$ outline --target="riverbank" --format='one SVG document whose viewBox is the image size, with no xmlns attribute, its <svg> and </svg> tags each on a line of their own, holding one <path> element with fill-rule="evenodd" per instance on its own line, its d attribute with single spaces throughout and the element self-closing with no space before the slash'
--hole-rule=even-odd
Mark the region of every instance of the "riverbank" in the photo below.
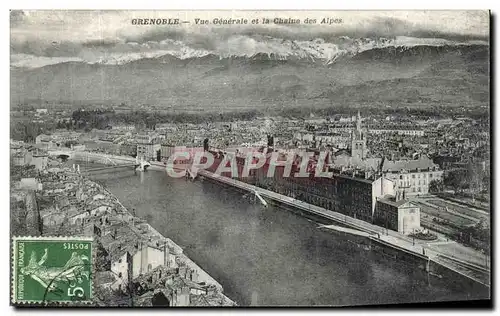
<svg viewBox="0 0 500 316">
<path fill-rule="evenodd" d="M 223 183 L 232 187 L 249 192 L 257 192 L 264 197 L 280 204 L 294 208 L 304 214 L 310 214 L 340 223 L 349 227 L 369 233 L 374 241 L 390 247 L 404 251 L 418 257 L 422 256 L 436 264 L 441 265 L 461 275 L 474 280 L 489 287 L 489 269 L 484 268 L 479 265 L 480 261 L 469 262 L 468 258 L 459 256 L 464 252 L 457 252 L 457 257 L 447 252 L 441 252 L 439 248 L 443 248 L 442 243 L 447 243 L 446 248 L 452 246 L 458 249 L 465 247 L 456 243 L 444 240 L 438 240 L 434 244 L 427 241 L 414 240 L 414 239 L 369 223 L 359 220 L 328 210 L 310 204 L 241 182 L 237 180 L 214 175 L 204 170 L 200 170 L 198 174 L 209 178 L 219 183 Z M 164 164 L 153 162 L 151 170 L 165 170 Z M 110 155 L 94 154 L 92 156 L 99 158 Z"/>
<path fill-rule="evenodd" d="M 487 287 L 490 287 L 490 270 L 458 257 L 452 256 L 448 253 L 439 252 L 441 251 L 432 245 L 444 242 L 440 240 L 434 242 L 418 240 L 378 226 L 329 210 L 286 196 L 230 178 L 225 177 L 214 174 L 205 170 L 198 170 L 198 175 L 217 182 L 248 192 L 256 192 L 261 196 L 280 204 L 295 208 L 306 214 L 310 214 L 321 217 L 369 234 L 369 238 L 374 242 L 378 243 L 386 247 L 391 247 L 396 250 L 405 252 L 415 257 L 415 260 L 424 260 L 428 261 L 424 266 L 427 271 L 430 271 L 431 267 L 429 263 L 431 262 L 480 284 Z M 446 241 L 459 249 L 463 247 L 456 242 Z M 456 254 L 461 255 L 461 251 Z"/>
<path fill-rule="evenodd" d="M 85 177 L 75 169 L 60 165 L 41 171 L 38 176 L 40 185 L 36 193 L 38 205 L 37 223 L 40 228 L 39 234 L 43 236 L 90 236 L 94 237 L 95 259 L 95 304 L 99 306 L 235 306 L 235 303 L 224 295 L 222 285 L 191 259 L 183 253 L 183 249 L 173 241 L 160 233 L 144 220 L 135 216 L 109 191 L 102 185 Z"/>
<path fill-rule="evenodd" d="M 141 225 L 142 231 L 147 231 L 147 236 L 148 240 L 163 240 L 167 242 L 171 248 L 173 248 L 176 258 L 174 259 L 177 263 L 182 262 L 186 267 L 188 271 L 191 270 L 196 274 L 196 282 L 198 286 L 194 285 L 189 290 L 192 292 L 198 293 L 203 292 L 203 288 L 206 284 L 209 287 L 215 287 L 219 294 L 217 301 L 223 303 L 217 304 L 210 303 L 213 299 L 209 300 L 197 298 L 198 301 L 207 303 L 211 306 L 233 306 L 237 305 L 233 301 L 223 294 L 223 286 L 198 265 L 183 253 L 183 249 L 174 242 L 171 238 L 167 238 L 160 233 L 148 223 L 144 221 Z M 116 203 L 120 205 L 125 213 L 132 215 L 117 198 Z M 97 184 L 101 189 L 111 195 L 113 194 L 99 184 Z M 147 279 L 147 275 L 141 276 L 142 280 Z M 192 273 L 189 277 L 189 281 L 193 280 Z M 191 298 L 190 301 L 195 300 L 195 298 Z M 154 290 L 156 291 L 159 289 L 155 287 Z M 205 291 L 207 295 L 209 291 Z"/>
<path fill-rule="evenodd" d="M 223 289 L 222 285 L 212 277 L 188 257 L 183 253 L 183 249 L 179 246 L 170 238 L 168 238 L 159 233 L 156 229 L 152 227 L 149 223 L 146 222 L 141 225 L 148 231 L 148 238 L 159 239 L 166 240 L 172 248 L 175 248 L 175 252 L 180 260 L 185 262 L 186 266 L 194 270 L 198 273 L 198 280 L 207 284 L 211 284 L 215 286 L 222 291 Z M 130 216 L 132 215 L 122 204 L 117 198 L 115 203 L 118 203 L 122 208 L 124 212 Z M 110 195 L 113 194 L 99 184 L 95 184 Z"/>
</svg>

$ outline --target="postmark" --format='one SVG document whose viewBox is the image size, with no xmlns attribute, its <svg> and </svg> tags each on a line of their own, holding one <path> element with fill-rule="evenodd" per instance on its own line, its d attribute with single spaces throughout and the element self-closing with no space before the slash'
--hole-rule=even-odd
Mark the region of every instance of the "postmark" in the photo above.
<svg viewBox="0 0 500 316">
<path fill-rule="evenodd" d="M 27 237 L 13 237 L 12 244 L 12 268 L 11 301 L 14 305 L 25 304 L 76 303 L 91 303 L 93 299 L 93 253 L 92 244 L 93 238 L 89 237 Z"/>
</svg>

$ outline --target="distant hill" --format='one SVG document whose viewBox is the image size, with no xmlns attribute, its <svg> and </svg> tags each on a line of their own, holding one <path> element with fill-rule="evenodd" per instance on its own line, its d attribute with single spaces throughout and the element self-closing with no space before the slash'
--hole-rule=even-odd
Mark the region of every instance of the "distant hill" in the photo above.
<svg viewBox="0 0 500 316">
<path fill-rule="evenodd" d="M 473 106 L 489 104 L 489 47 L 485 45 L 431 46 L 426 45 L 410 47 L 389 47 L 369 49 L 361 52 L 338 56 L 333 60 L 318 60 L 306 54 L 284 56 L 260 53 L 249 57 L 222 57 L 211 55 L 182 59 L 169 55 L 115 64 L 72 62 L 61 63 L 33 69 L 11 67 L 11 103 L 35 99 L 70 102 L 96 100 L 112 104 L 158 104 L 170 108 L 202 109 L 206 110 L 285 107 L 289 104 L 319 107 L 337 104 L 346 105 L 367 104 L 397 106 L 405 105 L 418 106 L 434 105 L 457 106 Z"/>
</svg>

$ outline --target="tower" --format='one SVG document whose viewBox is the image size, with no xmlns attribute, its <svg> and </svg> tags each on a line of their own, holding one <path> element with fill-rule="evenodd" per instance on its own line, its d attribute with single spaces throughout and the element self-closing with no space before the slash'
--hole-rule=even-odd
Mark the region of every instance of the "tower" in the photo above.
<svg viewBox="0 0 500 316">
<path fill-rule="evenodd" d="M 355 158 L 361 159 L 365 159 L 366 157 L 367 152 L 366 145 L 366 136 L 365 131 L 362 130 L 360 112 L 358 111 L 357 119 L 356 124 L 356 128 L 353 132 L 352 134 L 351 145 L 351 156 Z"/>
</svg>

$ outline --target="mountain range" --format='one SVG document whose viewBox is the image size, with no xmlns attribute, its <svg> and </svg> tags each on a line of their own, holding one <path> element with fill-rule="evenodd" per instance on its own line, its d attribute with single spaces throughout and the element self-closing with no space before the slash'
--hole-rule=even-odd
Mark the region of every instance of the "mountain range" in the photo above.
<svg viewBox="0 0 500 316">
<path fill-rule="evenodd" d="M 450 45 L 438 41 L 400 45 L 384 45 L 360 39 L 356 45 L 348 45 L 349 49 L 332 48 L 322 41 L 304 43 L 289 41 L 281 45 L 285 50 L 236 56 L 215 54 L 207 51 L 181 55 L 178 51 L 157 51 L 153 54 L 111 56 L 90 62 L 75 59 L 33 68 L 11 61 L 11 103 L 20 103 L 38 100 L 53 102 L 101 102 L 106 104 L 159 105 L 167 109 L 194 111 L 205 110 L 233 110 L 253 108 L 284 108 L 291 106 L 325 107 L 338 105 L 409 106 L 476 106 L 489 104 L 489 46 L 484 44 L 468 44 Z"/>
</svg>

